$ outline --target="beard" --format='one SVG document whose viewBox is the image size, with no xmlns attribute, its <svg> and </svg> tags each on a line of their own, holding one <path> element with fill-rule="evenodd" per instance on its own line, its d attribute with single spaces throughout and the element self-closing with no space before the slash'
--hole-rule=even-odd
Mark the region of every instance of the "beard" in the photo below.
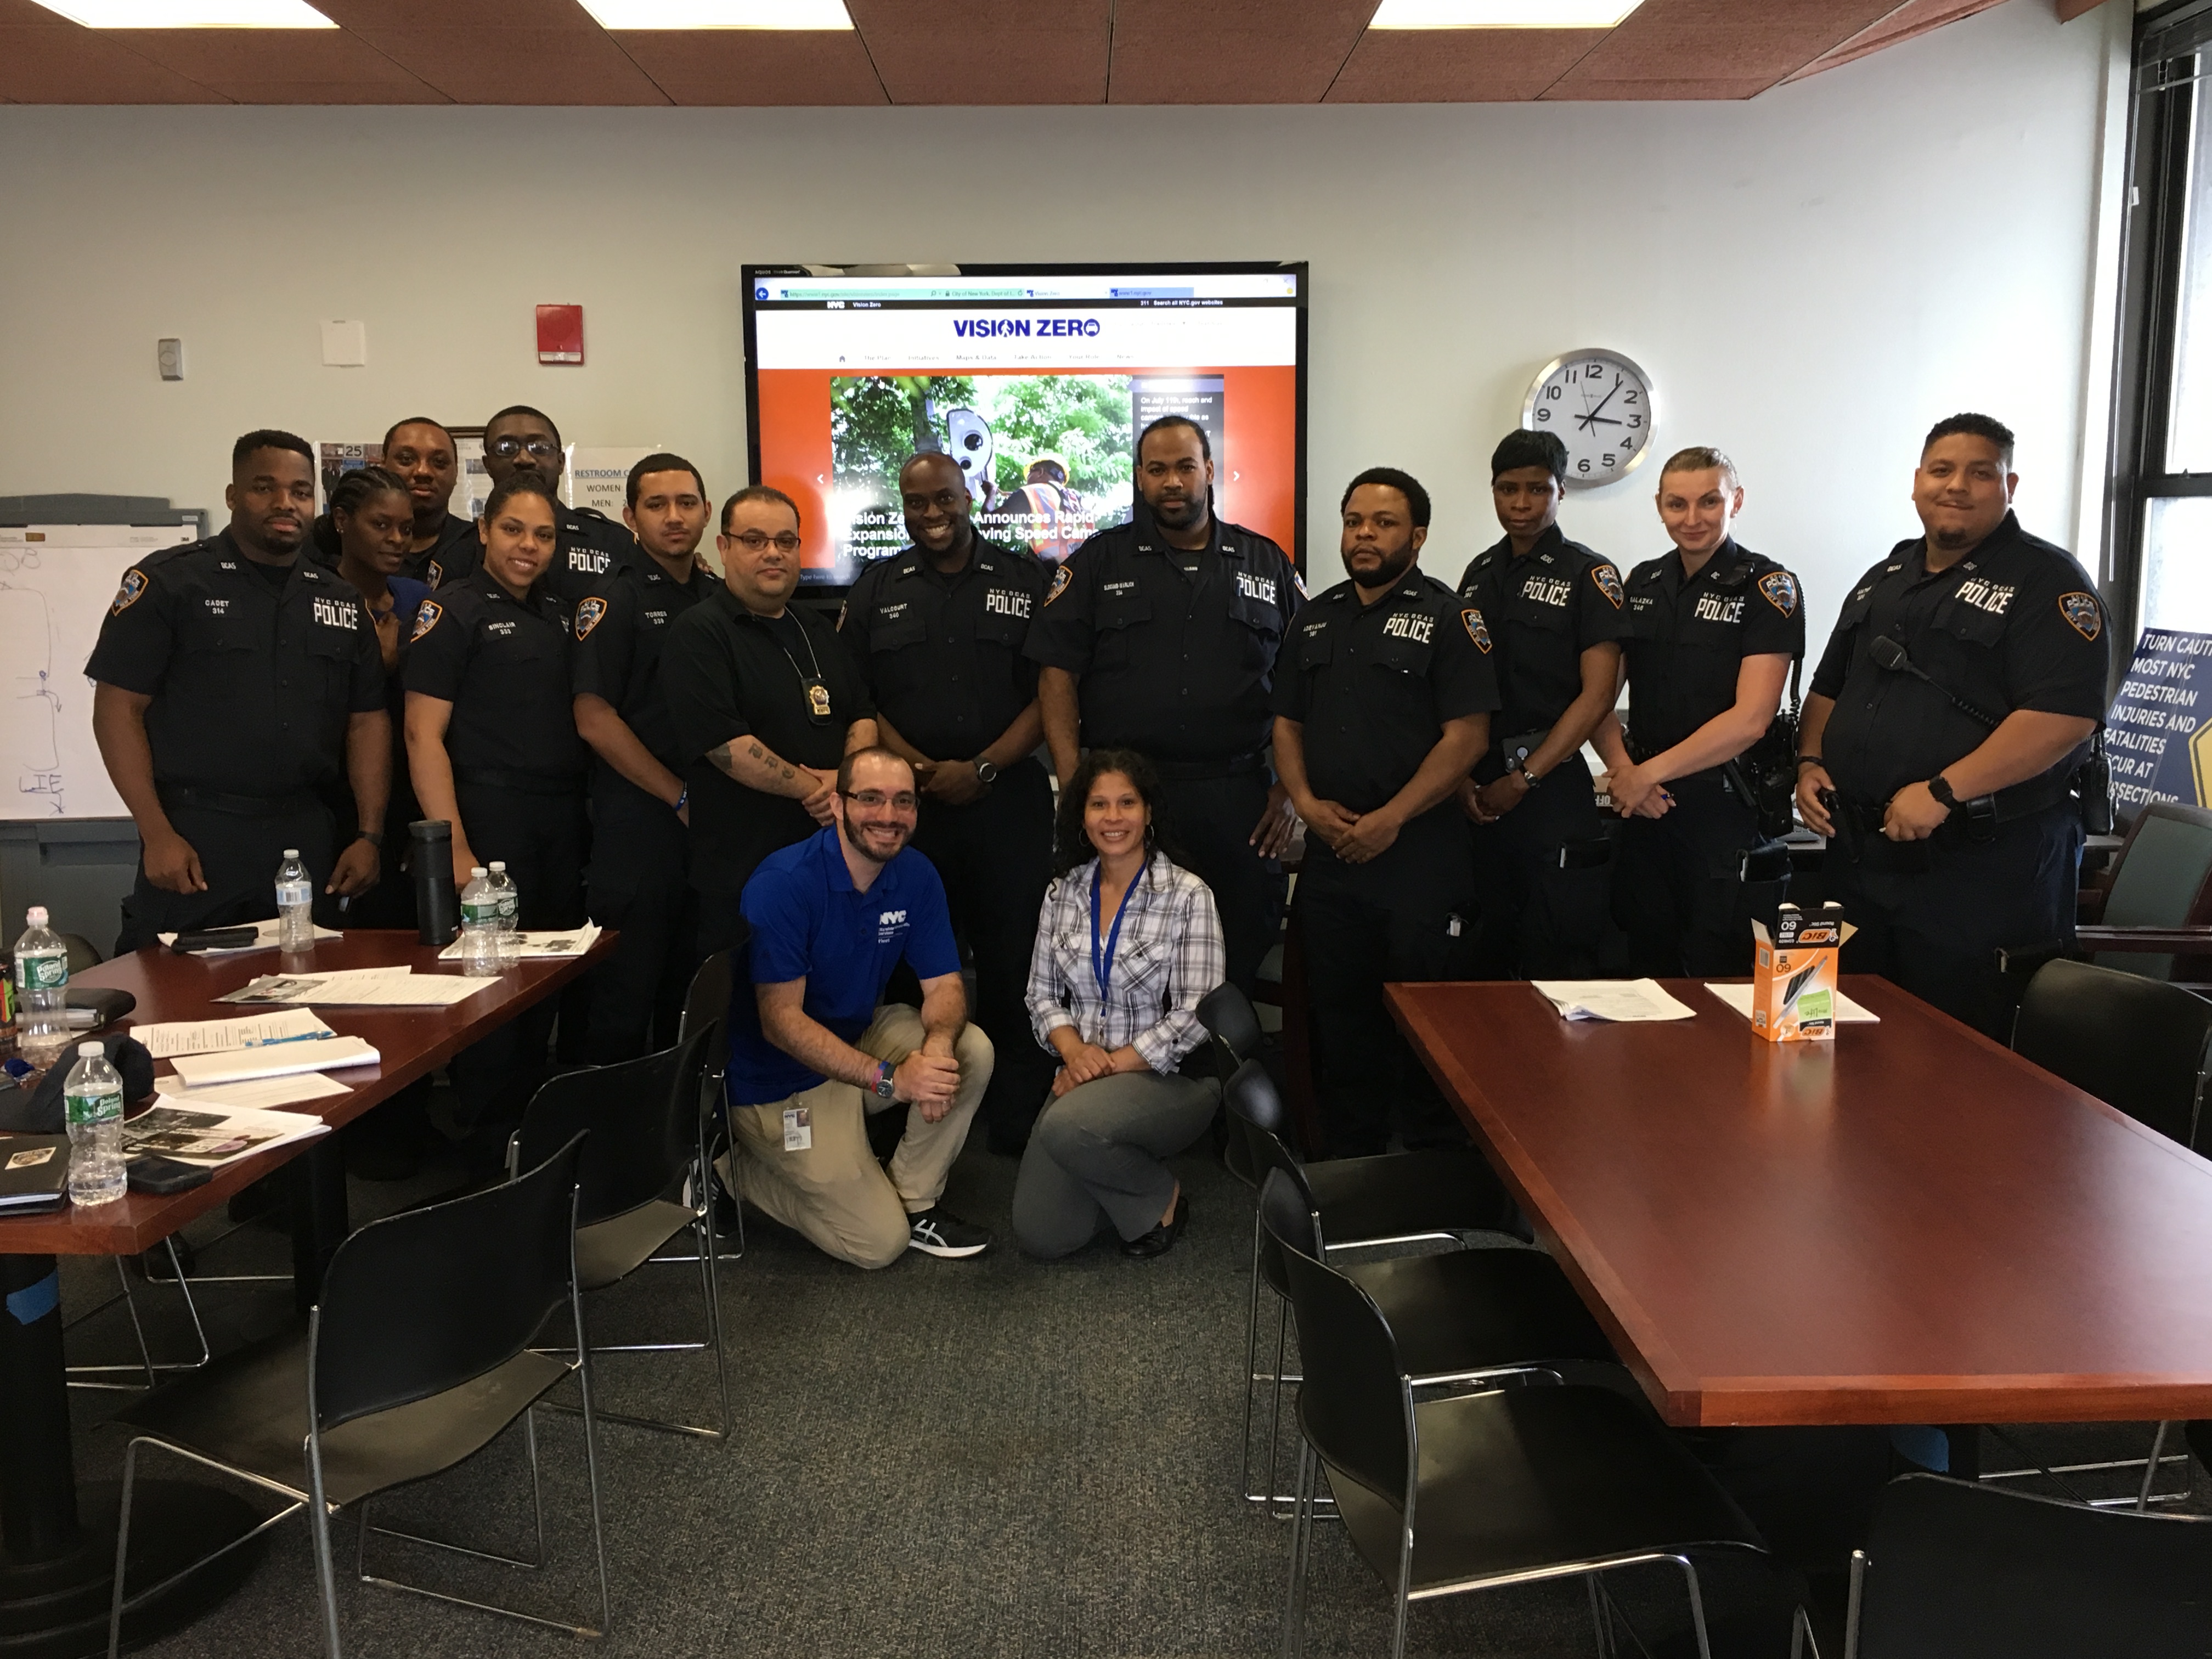
<svg viewBox="0 0 2212 1659">
<path fill-rule="evenodd" d="M 896 836 L 896 844 L 887 852 L 879 853 L 864 839 L 860 831 L 848 819 L 841 819 L 841 830 L 847 843 L 862 857 L 877 865 L 886 865 L 904 850 L 910 839 L 911 832 L 900 828 L 894 828 L 893 831 Z"/>
<path fill-rule="evenodd" d="M 1415 561 L 1415 551 L 1410 544 L 1382 556 L 1373 571 L 1365 574 L 1354 574 L 1354 581 L 1362 587 L 1376 588 L 1392 586 L 1412 568 Z"/>
</svg>

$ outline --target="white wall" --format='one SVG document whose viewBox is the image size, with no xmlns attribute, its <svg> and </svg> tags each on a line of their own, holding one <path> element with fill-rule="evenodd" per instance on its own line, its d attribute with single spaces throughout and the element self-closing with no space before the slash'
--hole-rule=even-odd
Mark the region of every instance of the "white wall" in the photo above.
<svg viewBox="0 0 2212 1659">
<path fill-rule="evenodd" d="M 1661 448 L 1717 442 L 1742 464 L 1751 497 L 1741 534 L 1805 576 L 1817 642 L 1850 578 L 1916 526 L 1906 494 L 1920 433 L 1961 406 L 1995 412 L 2020 430 L 2024 520 L 2060 540 L 2074 536 L 2086 406 L 2104 420 L 2091 337 L 2107 51 L 2125 35 L 2100 15 L 2060 27 L 2047 0 L 2011 0 L 1960 25 L 1747 103 L 1333 108 L 761 111 L 0 107 L 0 494 L 64 489 L 149 493 L 218 508 L 231 437 L 252 425 L 283 425 L 316 439 L 373 437 L 404 412 L 477 421 L 509 400 L 542 404 L 582 443 L 660 443 L 692 454 L 718 491 L 738 482 L 745 454 L 737 270 L 743 261 L 1309 258 L 1312 263 L 1310 514 L 1316 578 L 1340 575 L 1328 527 L 1343 478 L 1377 462 L 1408 466 L 1437 496 L 1430 567 L 1450 580 L 1495 531 L 1485 463 L 1538 366 L 1565 349 L 1607 344 L 1638 360 L 1658 381 Z M 1570 503 L 1569 531 L 1626 562 L 1661 551 L 1649 471 Z M 532 306 L 544 301 L 586 306 L 587 368 L 537 367 Z M 320 368 L 319 319 L 366 319 L 370 367 Z M 184 337 L 190 378 L 158 381 L 155 339 Z"/>
</svg>

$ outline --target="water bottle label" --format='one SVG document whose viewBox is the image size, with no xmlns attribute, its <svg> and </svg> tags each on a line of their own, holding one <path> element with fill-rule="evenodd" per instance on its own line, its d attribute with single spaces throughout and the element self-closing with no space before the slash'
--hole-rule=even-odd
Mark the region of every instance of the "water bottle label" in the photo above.
<svg viewBox="0 0 2212 1659">
<path fill-rule="evenodd" d="M 313 901 L 313 889 L 311 882 L 301 880 L 276 884 L 276 896 L 280 908 L 289 906 L 311 904 Z"/>
<path fill-rule="evenodd" d="M 37 954 L 27 954 L 17 957 L 17 971 L 21 990 L 27 991 L 54 989 L 64 987 L 68 978 L 68 960 L 64 952 L 43 952 Z"/>
<path fill-rule="evenodd" d="M 495 901 L 480 900 L 463 902 L 460 908 L 461 915 L 464 925 L 489 925 L 495 922 L 499 915 L 499 908 Z"/>
<path fill-rule="evenodd" d="M 122 1093 L 118 1091 L 94 1094 L 68 1093 L 64 1096 L 67 1123 L 72 1127 L 88 1127 L 111 1121 L 120 1121 L 123 1115 Z"/>
</svg>

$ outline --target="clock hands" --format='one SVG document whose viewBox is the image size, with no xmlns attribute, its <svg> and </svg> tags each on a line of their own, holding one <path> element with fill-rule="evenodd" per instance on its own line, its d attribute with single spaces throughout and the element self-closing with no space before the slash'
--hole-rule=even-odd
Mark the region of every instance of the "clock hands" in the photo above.
<svg viewBox="0 0 2212 1659">
<path fill-rule="evenodd" d="M 1585 415 L 1578 418 L 1578 423 L 1586 430 L 1601 422 L 1602 410 L 1619 392 L 1625 382 L 1623 379 L 1616 379 L 1614 385 L 1593 409 L 1588 410 Z M 1621 424 L 1618 419 L 1603 419 L 1602 423 Z"/>
</svg>

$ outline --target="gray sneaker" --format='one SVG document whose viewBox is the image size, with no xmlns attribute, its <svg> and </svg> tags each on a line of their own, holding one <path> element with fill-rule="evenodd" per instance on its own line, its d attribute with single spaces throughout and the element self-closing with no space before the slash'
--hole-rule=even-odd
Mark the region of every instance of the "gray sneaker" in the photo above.
<svg viewBox="0 0 2212 1659">
<path fill-rule="evenodd" d="M 910 1216 L 908 1248 L 939 1257 L 956 1258 L 975 1256 L 988 1250 L 994 1241 L 992 1234 L 985 1229 L 966 1224 L 939 1206 Z"/>
</svg>

